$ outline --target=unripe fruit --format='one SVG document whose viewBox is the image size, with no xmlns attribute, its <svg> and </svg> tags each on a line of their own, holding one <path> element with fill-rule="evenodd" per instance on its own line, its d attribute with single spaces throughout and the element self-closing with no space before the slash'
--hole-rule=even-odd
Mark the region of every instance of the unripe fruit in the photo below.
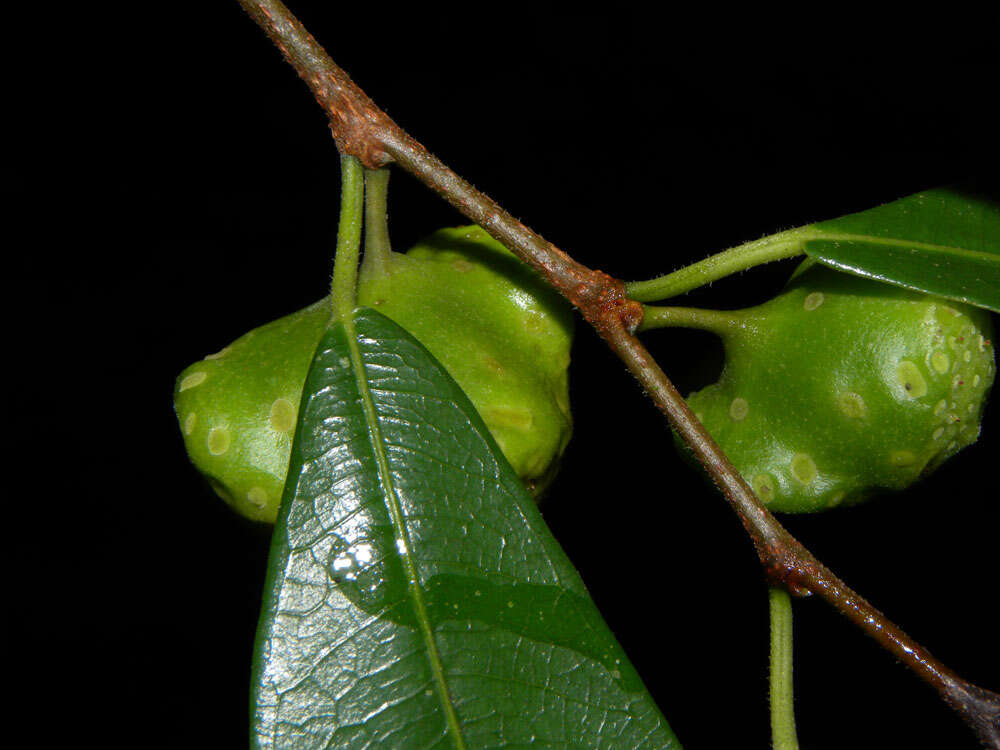
<svg viewBox="0 0 1000 750">
<path fill-rule="evenodd" d="M 734 313 L 731 328 L 722 334 L 728 358 L 719 382 L 691 395 L 687 402 L 763 502 L 774 511 L 811 512 L 862 501 L 882 489 L 903 489 L 978 438 L 982 412 L 995 371 L 989 314 L 969 306 L 850 275 L 807 261 L 780 296 L 758 307 Z"/>
<path fill-rule="evenodd" d="M 573 320 L 568 306 L 524 265 L 477 226 L 439 230 L 405 254 L 389 253 L 365 258 L 358 281 L 358 305 L 374 307 L 412 334 L 435 356 L 469 396 L 513 468 L 537 495 L 551 478 L 572 431 L 567 380 Z M 313 354 L 331 315 L 331 302 L 326 298 L 309 307 L 249 332 L 220 352 L 190 366 L 180 374 L 175 390 L 175 408 L 190 458 L 218 492 L 237 512 L 256 520 L 274 522 L 284 485 L 301 392 Z"/>
</svg>

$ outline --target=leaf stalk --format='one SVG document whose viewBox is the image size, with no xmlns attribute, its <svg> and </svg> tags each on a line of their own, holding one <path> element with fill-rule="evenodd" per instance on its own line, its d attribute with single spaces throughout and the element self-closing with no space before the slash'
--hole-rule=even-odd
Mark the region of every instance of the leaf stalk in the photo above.
<svg viewBox="0 0 1000 750">
<path fill-rule="evenodd" d="M 341 202 L 334 270 L 331 286 L 332 320 L 345 320 L 350 316 L 355 306 L 356 298 L 356 286 L 363 216 L 362 212 L 364 187 L 363 169 L 359 160 L 353 156 L 342 153 L 341 160 L 342 186 L 341 191 Z"/>
<path fill-rule="evenodd" d="M 806 226 L 772 235 L 728 249 L 673 272 L 650 280 L 626 283 L 626 292 L 630 298 L 645 302 L 669 299 L 735 273 L 763 264 L 803 254 L 806 239 L 812 229 Z"/>
<path fill-rule="evenodd" d="M 770 641 L 770 709 L 773 750 L 798 750 L 794 713 L 793 667 L 793 616 L 791 599 L 787 590 L 781 587 L 770 587 L 769 593 Z"/>
</svg>

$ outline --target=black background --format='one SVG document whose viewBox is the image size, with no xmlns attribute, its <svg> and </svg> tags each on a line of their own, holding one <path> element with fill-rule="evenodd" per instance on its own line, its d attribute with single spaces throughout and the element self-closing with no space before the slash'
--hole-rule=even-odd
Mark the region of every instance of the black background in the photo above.
<svg viewBox="0 0 1000 750">
<path fill-rule="evenodd" d="M 306 89 L 234 1 L 183 6 L 140 4 L 96 15 L 35 19 L 55 34 L 24 34 L 8 93 L 18 101 L 3 188 L 17 238 L 7 256 L 14 439 L 8 537 L 12 639 L 19 721 L 44 747 L 95 738 L 99 746 L 245 747 L 249 665 L 270 531 L 234 517 L 187 463 L 171 406 L 172 380 L 183 367 L 256 326 L 322 297 L 332 265 L 339 182 L 338 157 L 323 116 Z M 580 261 L 627 279 L 648 277 L 764 234 L 869 207 L 934 185 L 996 174 L 997 16 L 966 15 L 956 7 L 903 16 L 829 9 L 789 15 L 688 8 L 653 16 L 632 8 L 407 8 L 296 2 L 291 5 L 337 61 L 399 123 L 461 174 Z M 766 589 L 737 517 L 675 456 L 665 423 L 591 331 L 579 326 L 572 375 L 576 434 L 543 513 L 683 743 L 689 748 L 768 747 Z M 991 465 L 998 454 L 1000 415 L 992 403 L 981 440 L 911 492 L 855 509 L 786 520 L 790 529 L 824 561 L 959 673 L 986 687 L 1000 688 L 995 606 L 1000 507 Z M 797 713 L 803 748 L 974 747 L 970 733 L 926 686 L 820 601 L 796 605 Z M 654 332 L 646 342 L 684 393 L 709 381 L 721 365 L 721 347 L 705 333 Z M 396 249 L 461 218 L 413 179 L 396 171 L 390 189 L 390 221 Z M 724 307 L 754 305 L 779 289 L 792 266 L 782 262 L 690 295 L 691 304 Z"/>
</svg>

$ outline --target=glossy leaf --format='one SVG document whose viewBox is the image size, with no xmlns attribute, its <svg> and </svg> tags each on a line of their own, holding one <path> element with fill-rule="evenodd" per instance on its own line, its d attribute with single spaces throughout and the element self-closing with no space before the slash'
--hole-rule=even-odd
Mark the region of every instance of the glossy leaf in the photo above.
<svg viewBox="0 0 1000 750">
<path fill-rule="evenodd" d="M 828 264 L 849 272 L 971 304 L 1000 312 L 1000 199 L 964 192 L 950 187 L 919 193 L 869 210 L 813 225 L 803 230 L 806 252 Z"/>
<path fill-rule="evenodd" d="M 306 382 L 285 494 L 275 532 L 254 662 L 253 733 L 258 747 L 491 747 L 524 745 L 649 748 L 677 747 L 676 740 L 527 494 L 463 392 L 417 341 L 382 314 L 363 308 L 325 332 Z"/>
</svg>

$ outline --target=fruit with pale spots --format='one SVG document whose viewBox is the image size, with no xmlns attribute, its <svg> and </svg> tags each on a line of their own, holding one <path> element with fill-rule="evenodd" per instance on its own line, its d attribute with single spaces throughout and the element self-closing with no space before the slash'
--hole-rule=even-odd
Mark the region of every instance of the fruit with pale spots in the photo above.
<svg viewBox="0 0 1000 750">
<path fill-rule="evenodd" d="M 540 281 L 533 272 L 477 226 L 439 230 L 406 253 L 378 253 L 366 257 L 359 276 L 357 304 L 377 309 L 407 330 L 433 354 L 468 395 L 511 465 L 537 497 L 551 479 L 572 432 L 568 392 L 568 370 L 573 321 L 569 307 Z M 221 497 L 243 516 L 273 523 L 282 495 L 302 387 L 317 344 L 330 319 L 332 307 L 328 297 L 309 307 L 249 332 L 218 353 L 190 366 L 180 374 L 175 389 L 175 408 L 190 458 Z"/>
<path fill-rule="evenodd" d="M 722 334 L 727 361 L 719 381 L 687 397 L 688 404 L 761 499 L 772 511 L 811 512 L 859 502 L 883 490 L 902 490 L 977 439 L 984 405 L 996 371 L 989 313 L 973 307 L 836 271 L 808 260 L 778 297 L 760 306 L 732 313 L 730 326 Z"/>
</svg>

